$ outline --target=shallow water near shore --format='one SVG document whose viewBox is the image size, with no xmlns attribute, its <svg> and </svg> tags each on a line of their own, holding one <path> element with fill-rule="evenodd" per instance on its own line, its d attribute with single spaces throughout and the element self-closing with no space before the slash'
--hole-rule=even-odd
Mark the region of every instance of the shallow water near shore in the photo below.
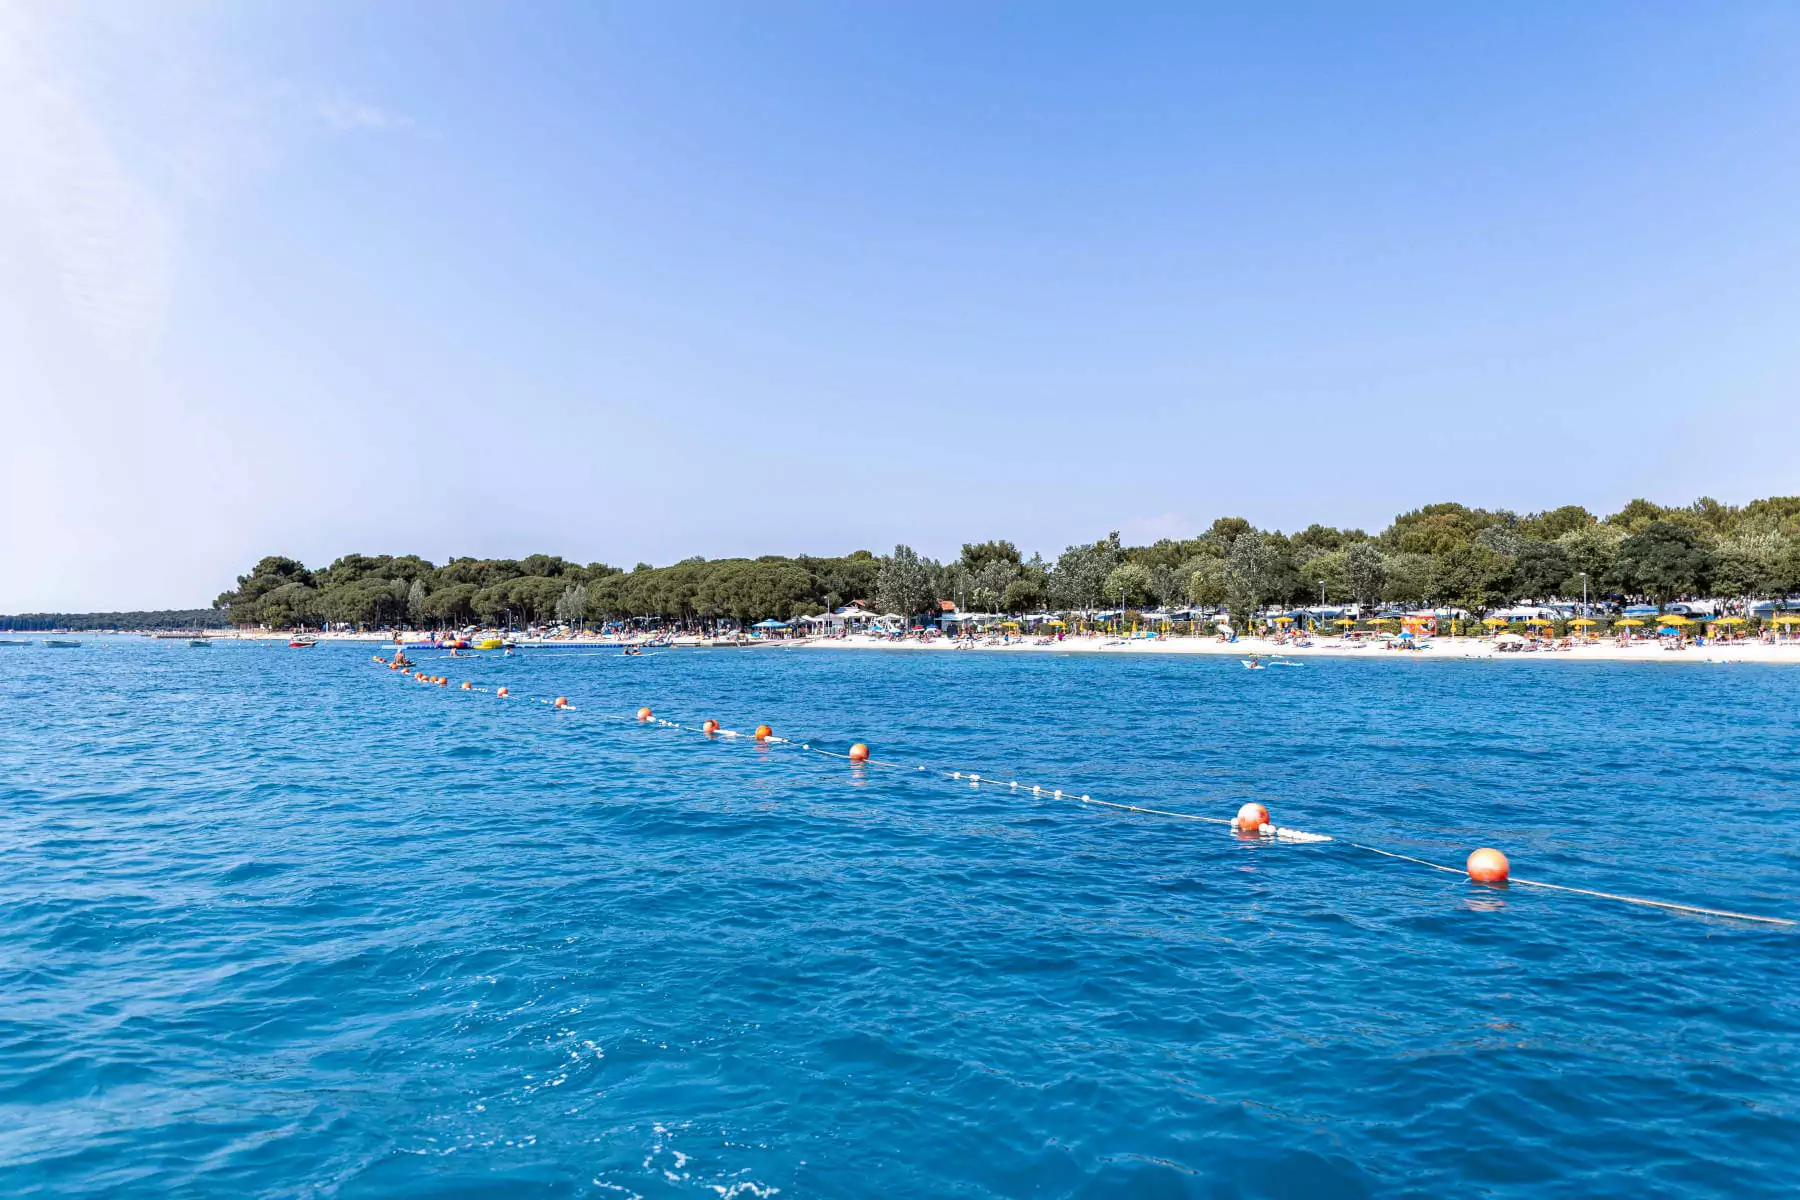
<svg viewBox="0 0 1800 1200">
<path fill-rule="evenodd" d="M 358 647 L 103 641 L 74 651 L 15 646 L 0 659 L 0 1191 L 12 1196 L 1438 1196 L 1787 1196 L 1800 1182 L 1800 933 L 1518 888 L 1496 889 L 1342 846 L 1271 844 L 1181 822 L 615 720 L 643 703 L 682 723 L 710 717 L 839 749 L 866 740 L 878 756 L 1218 817 L 1256 799 L 1283 823 L 1455 865 L 1477 844 L 1501 846 L 1527 878 L 1779 916 L 1800 916 L 1800 675 L 1779 667 L 1325 660 L 1256 673 L 1214 658 L 699 651 L 632 657 L 554 652 L 453 660 L 426 651 L 422 668 L 578 705 L 574 713 L 401 681 Z"/>
</svg>

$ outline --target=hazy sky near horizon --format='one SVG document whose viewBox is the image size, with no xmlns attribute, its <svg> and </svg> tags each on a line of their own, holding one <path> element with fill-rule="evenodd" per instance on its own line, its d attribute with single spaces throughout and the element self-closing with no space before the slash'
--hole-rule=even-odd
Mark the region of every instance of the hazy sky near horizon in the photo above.
<svg viewBox="0 0 1800 1200">
<path fill-rule="evenodd" d="M 1792 3 L 1456 6 L 1425 4 L 182 3 L 0 5 L 0 272 L 0 612 L 203 605 L 266 552 L 322 564 L 345 551 L 642 561 L 913 546 L 941 558 L 965 541 L 1004 536 L 1047 555 L 1118 528 L 1135 541 L 1193 533 L 1225 513 L 1290 530 L 1314 520 L 1378 529 L 1398 511 L 1443 499 L 1514 509 L 1800 492 L 1793 412 L 1800 360 L 1800 13 Z"/>
</svg>

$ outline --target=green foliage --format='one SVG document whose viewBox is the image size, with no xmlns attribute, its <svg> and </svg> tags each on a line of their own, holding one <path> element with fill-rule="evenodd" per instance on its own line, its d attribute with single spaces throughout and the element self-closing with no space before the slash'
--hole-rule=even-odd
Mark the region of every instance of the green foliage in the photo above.
<svg viewBox="0 0 1800 1200">
<path fill-rule="evenodd" d="M 1105 581 L 1124 556 L 1118 532 L 1114 530 L 1105 540 L 1084 546 L 1069 546 L 1059 558 L 1050 576 L 1050 591 L 1052 602 L 1066 608 L 1089 610 L 1099 608 L 1104 597 Z"/>
<path fill-rule="evenodd" d="M 1208 607 L 1218 607 L 1225 604 L 1228 596 L 1225 559 L 1203 555 L 1192 562 L 1188 575 L 1188 598 L 1193 604 Z"/>
<path fill-rule="evenodd" d="M 692 558 L 661 568 L 640 563 L 632 572 L 537 553 L 518 560 L 455 558 L 439 567 L 417 556 L 347 554 L 319 571 L 284 556 L 264 557 L 215 603 L 236 623 L 278 626 L 338 621 L 369 627 L 562 621 L 597 624 L 626 617 L 678 621 L 790 619 L 857 601 L 909 615 L 929 611 L 941 597 L 983 610 L 1095 609 L 1107 604 L 1228 606 L 1241 615 L 1264 605 L 1317 602 L 1321 580 L 1330 602 L 1449 603 L 1479 611 L 1523 600 L 1579 599 L 1585 574 L 1590 599 L 1647 597 L 1663 601 L 1716 588 L 1728 595 L 1778 595 L 1800 588 L 1800 497 L 1760 498 L 1741 508 L 1704 498 L 1672 508 L 1638 498 L 1602 520 L 1574 505 L 1519 515 L 1449 503 L 1428 505 L 1400 515 L 1373 539 L 1360 530 L 1312 524 L 1288 538 L 1238 517 L 1219 517 L 1201 536 L 1127 548 L 1116 531 L 1097 542 L 1071 545 L 1050 565 L 1003 539 L 966 543 L 958 559 L 942 566 L 901 545 L 884 558 L 862 549 L 841 557 Z"/>
<path fill-rule="evenodd" d="M 1285 540 L 1256 530 L 1249 530 L 1236 536 L 1226 557 L 1223 575 L 1227 604 L 1240 621 L 1247 621 L 1254 610 L 1270 600 L 1292 593 L 1292 571 L 1287 559 Z"/>
<path fill-rule="evenodd" d="M 1351 599 L 1361 604 L 1372 605 L 1381 600 L 1387 576 L 1386 560 L 1374 543 L 1362 542 L 1350 547 L 1344 555 L 1345 586 Z"/>
<path fill-rule="evenodd" d="M 1596 593 L 1611 576 L 1620 545 L 1626 536 L 1621 525 L 1606 523 L 1580 527 L 1559 537 L 1556 544 L 1563 552 L 1569 564 L 1569 578 L 1578 580 L 1580 573 L 1586 572 L 1592 590 Z M 1565 595 L 1580 595 L 1579 587 L 1571 589 L 1565 584 Z"/>
<path fill-rule="evenodd" d="M 1533 513 L 1519 522 L 1519 531 L 1523 536 L 1542 541 L 1553 541 L 1577 530 L 1587 528 L 1596 524 L 1596 518 L 1581 506 L 1568 505 L 1547 512 Z"/>
<path fill-rule="evenodd" d="M 1342 601 L 1354 598 L 1349 582 L 1349 550 L 1332 550 L 1316 554 L 1297 565 L 1296 574 L 1304 588 L 1306 599 L 1316 600 L 1319 594 L 1317 590 L 1322 583 L 1327 601 Z"/>
<path fill-rule="evenodd" d="M 644 566 L 628 574 L 600 562 L 583 567 L 556 556 L 535 555 L 519 560 L 455 559 L 438 568 L 417 557 L 347 555 L 315 573 L 293 559 L 267 558 L 239 580 L 239 589 L 219 597 L 234 623 L 281 627 L 339 621 L 366 628 L 402 625 L 455 627 L 474 622 L 514 624 L 555 620 L 593 623 L 638 616 L 678 620 L 790 618 L 872 595 L 881 562 L 865 550 L 843 558 L 690 560 L 663 568 Z"/>
<path fill-rule="evenodd" d="M 1479 542 L 1452 547 L 1432 560 L 1425 579 L 1429 599 L 1457 606 L 1478 614 L 1506 605 L 1511 597 L 1513 558 Z"/>
<path fill-rule="evenodd" d="M 1401 553 L 1435 555 L 1472 542 L 1480 531 L 1497 521 L 1495 514 L 1454 503 L 1440 503 L 1425 506 L 1399 516 L 1381 536 L 1386 547 Z"/>
<path fill-rule="evenodd" d="M 1017 567 L 1022 561 L 1019 550 L 1009 541 L 996 540 L 980 543 L 964 543 L 959 565 L 973 574 L 994 565 Z"/>
<path fill-rule="evenodd" d="M 1382 557 L 1382 580 L 1380 596 L 1381 601 L 1405 604 L 1417 604 L 1426 600 L 1431 593 L 1434 561 L 1432 556 L 1418 553 L 1398 552 Z"/>
<path fill-rule="evenodd" d="M 163 610 L 80 613 L 62 613 L 50 612 L 0 615 L 0 631 L 99 630 L 156 630 L 213 629 L 229 627 L 228 615 L 222 608 L 209 609 Z"/>
<path fill-rule="evenodd" d="M 1149 597 L 1152 584 L 1151 571 L 1141 564 L 1134 562 L 1123 562 L 1108 573 L 1103 583 L 1102 590 L 1105 599 L 1115 605 L 1129 608 L 1142 607 Z"/>
<path fill-rule="evenodd" d="M 1615 568 L 1616 583 L 1627 592 L 1644 595 L 1660 604 L 1705 590 L 1716 558 L 1701 542 L 1700 536 L 1685 525 L 1659 520 L 1650 522 L 1640 531 L 1624 539 L 1620 546 Z"/>
<path fill-rule="evenodd" d="M 1513 581 L 1518 596 L 1541 600 L 1564 594 L 1564 582 L 1571 577 L 1571 560 L 1561 545 L 1555 542 L 1528 540 L 1521 544 L 1515 558 Z M 1578 588 L 1573 595 L 1581 595 Z"/>
<path fill-rule="evenodd" d="M 1315 523 L 1290 538 L 1291 548 L 1297 557 L 1311 557 L 1323 553 L 1342 550 L 1350 545 L 1367 540 L 1367 536 L 1361 529 L 1341 530 Z"/>
<path fill-rule="evenodd" d="M 1001 610 L 1011 613 L 1032 612 L 1047 603 L 1048 596 L 1044 581 L 1041 575 L 1021 575 L 1010 582 L 1002 596 Z"/>
<path fill-rule="evenodd" d="M 1654 521 L 1666 520 L 1670 510 L 1645 499 L 1638 498 L 1630 501 L 1619 511 L 1606 518 L 1606 523 L 1629 532 L 1639 532 Z"/>
<path fill-rule="evenodd" d="M 877 576 L 876 591 L 877 602 L 883 610 L 909 616 L 923 612 L 932 607 L 937 599 L 935 585 L 938 568 L 936 564 L 920 556 L 909 547 L 902 544 L 896 546 L 894 554 L 882 564 Z"/>
</svg>

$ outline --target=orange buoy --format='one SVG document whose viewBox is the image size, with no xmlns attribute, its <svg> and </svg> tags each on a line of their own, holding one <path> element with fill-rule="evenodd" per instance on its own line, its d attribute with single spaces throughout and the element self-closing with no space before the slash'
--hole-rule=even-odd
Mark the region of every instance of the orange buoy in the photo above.
<svg viewBox="0 0 1800 1200">
<path fill-rule="evenodd" d="M 560 709 L 564 709 L 568 707 L 567 701 L 565 697 L 559 696 L 555 698 L 553 707 Z"/>
<path fill-rule="evenodd" d="M 1505 855 L 1497 849 L 1484 847 L 1477 849 L 1470 854 L 1466 864 L 1467 872 L 1473 881 L 1487 883 L 1503 883 L 1508 880 L 1510 872 L 1509 862 Z"/>
<path fill-rule="evenodd" d="M 869 757 L 869 749 L 866 744 L 856 743 L 849 749 L 848 756 L 853 763 L 862 763 L 867 761 Z"/>
<path fill-rule="evenodd" d="M 461 685 L 461 690 L 472 690 L 472 683 L 469 681 L 464 681 Z"/>
<path fill-rule="evenodd" d="M 1264 826 L 1270 824 L 1270 817 L 1266 808 L 1261 804 L 1252 802 L 1242 806 L 1237 814 L 1236 823 L 1240 830 L 1246 832 L 1258 832 Z"/>
<path fill-rule="evenodd" d="M 637 711 L 637 719 L 641 721 L 648 721 L 652 719 L 653 715 L 651 708 L 647 707 L 640 707 Z"/>
<path fill-rule="evenodd" d="M 439 676 L 436 681 L 437 685 L 441 687 L 446 686 L 448 682 L 447 677 Z"/>
<path fill-rule="evenodd" d="M 719 723 L 713 719 L 707 719 L 702 726 L 702 732 L 709 735 L 716 733 L 719 729 Z"/>
<path fill-rule="evenodd" d="M 505 687 L 499 687 L 496 692 L 496 696 L 499 698 L 505 698 L 509 696 L 509 690 Z"/>
<path fill-rule="evenodd" d="M 766 739 L 773 734 L 770 726 L 764 724 L 756 727 L 754 734 L 755 739 L 759 741 Z"/>
</svg>

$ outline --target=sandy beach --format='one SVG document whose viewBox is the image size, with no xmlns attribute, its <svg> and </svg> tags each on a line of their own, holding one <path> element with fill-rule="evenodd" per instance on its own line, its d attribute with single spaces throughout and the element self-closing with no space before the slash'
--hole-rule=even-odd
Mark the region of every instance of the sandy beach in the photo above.
<svg viewBox="0 0 1800 1200">
<path fill-rule="evenodd" d="M 1591 661 L 1759 663 L 1800 665 L 1800 641 L 1772 644 L 1749 641 L 1666 650 L 1656 640 L 1635 640 L 1626 646 L 1609 639 L 1561 650 L 1501 651 L 1493 640 L 1481 638 L 1428 639 L 1418 650 L 1386 649 L 1384 643 L 1365 640 L 1317 639 L 1310 646 L 1278 645 L 1264 639 L 1240 636 L 1236 642 L 1221 642 L 1214 638 L 1180 636 L 1127 638 L 1081 635 L 1044 645 L 1028 639 L 1005 643 L 958 643 L 947 639 L 925 642 L 854 635 L 849 637 L 807 639 L 792 644 L 810 649 L 875 649 L 934 652 L 1021 653 L 1181 654 L 1232 656 L 1243 660 L 1253 655 L 1300 660 L 1316 657 L 1352 657 L 1414 661 L 1485 658 L 1522 662 L 1552 661 L 1571 662 Z"/>
<path fill-rule="evenodd" d="M 1770 644 L 1751 640 L 1668 649 L 1654 639 L 1637 639 L 1626 645 L 1607 638 L 1561 650 L 1546 649 L 1503 651 L 1491 638 L 1429 638 L 1415 650 L 1390 649 L 1381 641 L 1320 638 L 1307 645 L 1277 644 L 1265 639 L 1242 635 L 1233 643 L 1209 637 L 1174 636 L 1125 638 L 1081 633 L 1047 644 L 1028 638 L 1005 643 L 984 639 L 971 643 L 941 637 L 927 641 L 859 635 L 744 641 L 728 648 L 740 650 L 876 650 L 931 653 L 1216 655 L 1245 659 L 1254 656 L 1299 660 L 1321 657 L 1351 657 L 1415 661 L 1491 658 L 1519 662 L 1555 661 L 1564 662 L 1625 661 L 1655 663 L 1759 663 L 1800 665 L 1800 640 Z M 543 641 L 519 637 L 518 644 L 525 651 L 568 647 L 623 647 L 655 640 L 650 638 L 623 639 L 580 636 Z M 392 633 L 334 632 L 306 635 L 323 642 L 352 642 L 378 646 L 394 644 Z M 257 631 L 231 635 L 235 640 L 287 642 L 291 633 Z M 676 636 L 674 649 L 724 648 L 694 636 Z"/>
</svg>

